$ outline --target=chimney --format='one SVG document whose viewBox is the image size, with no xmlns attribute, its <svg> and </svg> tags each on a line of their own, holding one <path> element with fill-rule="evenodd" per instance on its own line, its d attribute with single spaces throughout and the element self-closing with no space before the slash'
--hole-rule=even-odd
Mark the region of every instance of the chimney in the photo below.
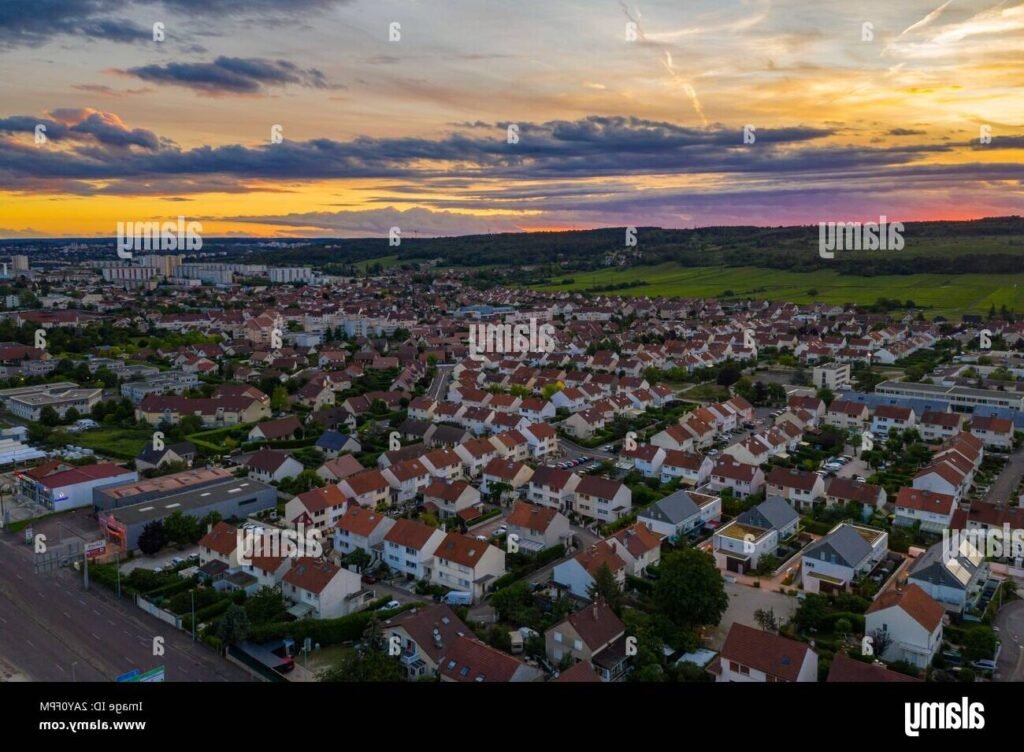
<svg viewBox="0 0 1024 752">
<path fill-rule="evenodd" d="M 595 601 L 592 608 L 593 617 L 595 621 L 598 619 L 598 606 L 596 602 L 597 601 Z"/>
</svg>

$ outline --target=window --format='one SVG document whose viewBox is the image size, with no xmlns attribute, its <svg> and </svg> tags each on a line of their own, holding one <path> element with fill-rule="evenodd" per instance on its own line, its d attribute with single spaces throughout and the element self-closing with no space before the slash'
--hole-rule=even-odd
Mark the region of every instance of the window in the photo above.
<svg viewBox="0 0 1024 752">
<path fill-rule="evenodd" d="M 563 637 L 561 632 L 556 631 L 554 635 L 554 641 L 559 644 L 563 642 Z"/>
<path fill-rule="evenodd" d="M 575 651 L 580 651 L 583 649 L 583 645 L 582 640 L 578 639 L 576 639 L 573 646 Z"/>
</svg>

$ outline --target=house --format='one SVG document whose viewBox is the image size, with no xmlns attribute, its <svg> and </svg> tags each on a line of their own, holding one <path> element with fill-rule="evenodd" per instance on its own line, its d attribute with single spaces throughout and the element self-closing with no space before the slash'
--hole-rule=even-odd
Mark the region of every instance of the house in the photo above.
<svg viewBox="0 0 1024 752">
<path fill-rule="evenodd" d="M 836 505 L 844 505 L 854 502 L 860 503 L 866 507 L 882 509 L 887 502 L 887 494 L 883 487 L 850 478 L 832 477 L 826 487 L 825 494 L 826 507 L 830 508 Z"/>
<path fill-rule="evenodd" d="M 654 435 L 650 440 L 650 444 L 669 450 L 686 451 L 688 452 L 694 450 L 695 442 L 694 436 L 679 424 L 673 423 L 668 426 L 663 430 Z"/>
<path fill-rule="evenodd" d="M 416 580 L 429 580 L 431 575 L 431 567 L 435 550 L 445 537 L 445 532 L 410 519 L 399 518 L 384 537 L 384 551 L 383 562 L 396 571 Z"/>
<path fill-rule="evenodd" d="M 591 665 L 602 681 L 617 681 L 625 676 L 628 666 L 624 624 L 603 600 L 599 600 L 571 614 L 545 632 L 545 652 L 550 661 L 556 666 L 573 664 L 580 662 Z"/>
<path fill-rule="evenodd" d="M 809 645 L 766 631 L 735 622 L 731 626 L 719 656 L 709 667 L 709 671 L 715 675 L 716 682 L 817 682 L 818 657 Z"/>
<path fill-rule="evenodd" d="M 423 503 L 429 510 L 431 505 L 437 510 L 441 519 L 446 520 L 457 516 L 459 512 L 477 506 L 481 503 L 481 496 L 478 490 L 463 480 L 447 481 L 435 479 L 426 486 L 423 491 Z"/>
<path fill-rule="evenodd" d="M 527 553 L 533 553 L 562 544 L 567 544 L 572 538 L 569 520 L 556 509 L 532 504 L 518 500 L 513 506 L 509 515 L 505 518 L 510 544 L 510 552 L 516 552 L 511 548 L 512 542 L 521 550 Z"/>
<path fill-rule="evenodd" d="M 391 488 L 391 503 L 396 504 L 403 504 L 412 501 L 431 482 L 432 478 L 430 471 L 417 459 L 406 459 L 398 462 L 384 469 L 381 473 Z"/>
<path fill-rule="evenodd" d="M 610 537 L 617 542 L 616 553 L 626 562 L 628 574 L 638 577 L 646 575 L 648 568 L 657 565 L 661 558 L 661 544 L 664 537 L 640 522 L 636 522 L 630 526 L 616 532 Z"/>
<path fill-rule="evenodd" d="M 743 574 L 757 568 L 762 556 L 774 556 L 780 543 L 796 534 L 800 517 L 790 504 L 779 496 L 769 496 L 765 501 L 739 515 L 731 522 L 715 531 L 712 541 L 712 548 L 718 569 Z"/>
<path fill-rule="evenodd" d="M 871 638 L 877 633 L 884 633 L 890 641 L 879 657 L 887 661 L 904 661 L 920 669 L 927 668 L 942 645 L 945 608 L 916 584 L 910 584 L 902 590 L 892 588 L 882 593 L 871 603 L 865 614 L 865 634 Z"/>
<path fill-rule="evenodd" d="M 803 552 L 801 558 L 801 573 L 804 591 L 812 593 L 829 593 L 846 591 L 857 578 L 870 574 L 887 554 L 888 534 L 884 531 L 843 522 L 837 525 L 827 535 L 811 544 Z"/>
<path fill-rule="evenodd" d="M 846 653 L 839 652 L 835 654 L 830 666 L 826 683 L 867 683 L 900 682 L 918 682 L 922 680 L 888 668 L 878 663 L 869 663 L 849 657 Z"/>
<path fill-rule="evenodd" d="M 907 487 L 902 487 L 896 498 L 894 525 L 910 527 L 919 522 L 922 531 L 936 533 L 949 529 L 956 506 L 955 498 L 950 495 Z"/>
<path fill-rule="evenodd" d="M 604 429 L 606 421 L 604 415 L 596 409 L 589 409 L 580 412 L 576 412 L 562 422 L 563 428 L 571 435 L 579 439 L 589 439 L 596 433 Z"/>
<path fill-rule="evenodd" d="M 961 501 L 963 496 L 970 487 L 970 477 L 965 467 L 957 467 L 956 462 L 944 461 L 934 462 L 917 472 L 912 481 L 912 488 L 952 496 L 957 503 Z"/>
<path fill-rule="evenodd" d="M 502 652 L 471 636 L 457 636 L 439 660 L 439 673 L 441 682 L 485 683 L 504 682 L 527 682 L 542 681 L 543 672 L 515 657 Z"/>
<path fill-rule="evenodd" d="M 774 453 L 772 444 L 768 443 L 767 437 L 753 436 L 731 445 L 722 452 L 740 462 L 751 465 L 760 465 L 766 463 Z"/>
<path fill-rule="evenodd" d="M 338 484 L 347 495 L 361 505 L 373 508 L 390 505 L 390 484 L 380 471 L 373 469 L 365 469 L 343 479 Z"/>
<path fill-rule="evenodd" d="M 498 456 L 498 449 L 489 441 L 485 439 L 472 439 L 454 447 L 454 452 L 462 460 L 466 474 L 473 479 L 479 476 L 485 466 L 494 458 Z"/>
<path fill-rule="evenodd" d="M 861 432 L 870 419 L 870 412 L 867 405 L 860 402 L 845 400 L 834 400 L 828 407 L 824 417 L 825 424 L 831 426 L 854 432 Z"/>
<path fill-rule="evenodd" d="M 923 440 L 930 443 L 943 442 L 950 439 L 960 432 L 967 418 L 963 413 L 959 413 L 947 411 L 943 412 L 931 410 L 927 410 L 922 413 L 918 430 Z"/>
<path fill-rule="evenodd" d="M 393 638 L 397 638 L 401 650 L 399 659 L 406 670 L 408 679 L 413 681 L 424 677 L 437 676 L 440 662 L 446 651 L 459 637 L 472 636 L 472 630 L 462 622 L 452 609 L 447 604 L 433 604 L 422 608 L 414 608 L 395 615 L 383 623 L 382 631 L 386 644 L 390 645 Z"/>
<path fill-rule="evenodd" d="M 707 485 L 712 491 L 719 492 L 727 488 L 731 489 L 734 496 L 741 498 L 757 493 L 764 487 L 765 481 L 764 473 L 759 467 L 739 462 L 728 456 L 720 456 L 713 468 Z"/>
<path fill-rule="evenodd" d="M 326 461 L 316 472 L 319 477 L 329 482 L 337 482 L 345 479 L 365 469 L 354 456 L 346 454 Z"/>
<path fill-rule="evenodd" d="M 557 433 L 553 427 L 546 423 L 538 422 L 528 426 L 521 431 L 529 443 L 531 455 L 534 459 L 543 459 L 558 452 L 558 440 Z"/>
<path fill-rule="evenodd" d="M 337 520 L 344 512 L 348 504 L 348 497 L 338 485 L 328 485 L 323 487 L 315 488 L 294 497 L 287 502 L 285 508 L 285 519 L 292 524 L 314 528 L 321 533 L 325 533 L 332 528 Z"/>
<path fill-rule="evenodd" d="M 581 479 L 575 473 L 562 469 L 541 465 L 534 472 L 529 481 L 527 497 L 531 502 L 556 509 L 560 511 L 565 511 L 571 507 L 570 503 L 575 497 L 575 491 Z"/>
<path fill-rule="evenodd" d="M 967 537 L 960 539 L 956 551 L 947 551 L 945 542 L 936 543 L 914 561 L 908 574 L 907 583 L 917 585 L 947 610 L 956 613 L 962 613 L 974 606 L 988 578 L 989 567 L 982 554 Z"/>
<path fill-rule="evenodd" d="M 697 453 L 670 449 L 664 451 L 664 459 L 661 464 L 660 479 L 663 484 L 678 478 L 682 484 L 697 488 L 703 484 L 710 478 L 715 462 L 710 456 Z"/>
<path fill-rule="evenodd" d="M 278 482 L 285 479 L 297 476 L 304 469 L 302 464 L 290 455 L 282 451 L 267 449 L 260 449 L 252 454 L 243 464 L 247 467 L 249 477 L 265 483 Z"/>
<path fill-rule="evenodd" d="M 487 591 L 493 581 L 505 574 L 505 552 L 497 547 L 460 533 L 452 532 L 447 534 L 434 551 L 431 581 L 435 584 L 457 591 L 471 593 L 474 601 L 480 600 Z"/>
<path fill-rule="evenodd" d="M 325 457 L 332 458 L 336 457 L 344 452 L 353 453 L 357 453 L 362 451 L 361 443 L 352 436 L 332 429 L 328 429 L 322 433 L 315 443 L 315 448 L 321 451 Z"/>
<path fill-rule="evenodd" d="M 382 558 L 384 537 L 395 524 L 395 520 L 384 514 L 377 512 L 373 509 L 351 504 L 336 521 L 333 541 L 334 549 L 343 557 L 360 549 L 371 556 L 371 566 Z"/>
<path fill-rule="evenodd" d="M 214 561 L 221 562 L 229 568 L 235 568 L 239 566 L 237 545 L 238 545 L 238 531 L 236 527 L 220 520 L 200 539 L 199 544 L 200 566 L 205 565 L 209 562 Z"/>
<path fill-rule="evenodd" d="M 279 587 L 285 574 L 289 571 L 293 557 L 285 556 L 259 555 L 249 554 L 247 563 L 240 568 L 243 573 L 255 579 L 255 589 Z"/>
<path fill-rule="evenodd" d="M 590 600 L 589 588 L 594 584 L 596 574 L 603 566 L 607 566 L 614 576 L 620 587 L 624 586 L 627 565 L 617 552 L 616 542 L 601 540 L 579 552 L 572 558 L 557 564 L 552 571 L 552 582 L 565 588 L 575 597 Z"/>
<path fill-rule="evenodd" d="M 825 486 L 823 477 L 817 473 L 791 468 L 775 466 L 764 479 L 767 485 L 767 495 L 775 495 L 784 498 L 799 509 L 808 510 L 825 497 Z"/>
<path fill-rule="evenodd" d="M 489 495 L 500 492 L 500 501 L 504 501 L 513 496 L 530 481 L 534 474 L 534 470 L 522 462 L 494 457 L 485 467 L 481 476 L 480 490 L 482 494 Z"/>
<path fill-rule="evenodd" d="M 295 616 L 309 616 L 320 619 L 326 619 L 342 617 L 365 608 L 373 600 L 373 592 L 364 588 L 359 574 L 339 567 L 331 562 L 304 557 L 295 561 L 281 580 L 282 595 L 295 605 L 288 612 Z"/>
<path fill-rule="evenodd" d="M 499 456 L 503 459 L 510 459 L 518 461 L 524 461 L 530 457 L 530 446 L 524 435 L 518 430 L 507 430 L 493 436 L 488 439 L 497 450 Z"/>
<path fill-rule="evenodd" d="M 465 470 L 462 460 L 458 454 L 449 448 L 439 448 L 420 456 L 420 461 L 434 477 L 447 480 L 460 480 L 464 478 Z"/>
<path fill-rule="evenodd" d="M 191 467 L 197 453 L 196 445 L 186 441 L 164 446 L 160 449 L 155 449 L 152 443 L 147 443 L 135 458 L 135 469 L 140 472 L 153 469 L 158 469 L 168 465 L 177 464 Z"/>
<path fill-rule="evenodd" d="M 269 441 L 290 440 L 301 437 L 303 430 L 302 424 L 296 416 L 288 416 L 279 419 L 262 422 L 253 427 L 248 434 L 248 440 L 252 442 L 261 441 Z"/>
<path fill-rule="evenodd" d="M 624 449 L 621 453 L 621 457 L 632 463 L 633 468 L 647 478 L 658 477 L 661 468 L 666 456 L 666 450 L 654 444 L 639 444 L 633 449 Z"/>
<path fill-rule="evenodd" d="M 581 478 L 575 487 L 575 497 L 569 509 L 580 515 L 605 523 L 616 520 L 630 512 L 632 504 L 632 490 L 620 481 L 587 474 Z"/>
<path fill-rule="evenodd" d="M 1009 451 L 1013 448 L 1014 430 L 1013 422 L 1009 419 L 992 416 L 972 415 L 970 433 L 982 442 L 986 447 L 1003 451 Z"/>
<path fill-rule="evenodd" d="M 871 433 L 883 436 L 894 430 L 902 431 L 916 426 L 916 416 L 912 408 L 896 405 L 886 405 L 882 404 L 875 408 L 871 423 Z"/>
<path fill-rule="evenodd" d="M 638 514 L 638 522 L 646 526 L 655 533 L 668 539 L 673 543 L 690 532 L 699 529 L 710 522 L 718 522 L 721 517 L 721 497 L 679 490 L 655 502 Z"/>
</svg>

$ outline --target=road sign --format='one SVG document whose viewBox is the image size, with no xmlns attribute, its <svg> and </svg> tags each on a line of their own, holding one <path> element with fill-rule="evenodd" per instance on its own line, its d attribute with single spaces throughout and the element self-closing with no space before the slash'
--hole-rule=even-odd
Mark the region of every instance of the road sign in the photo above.
<svg viewBox="0 0 1024 752">
<path fill-rule="evenodd" d="M 117 682 L 127 682 L 134 681 L 137 676 L 141 673 L 139 669 L 133 669 L 126 673 L 119 676 L 114 680 Z"/>
<path fill-rule="evenodd" d="M 106 540 L 98 540 L 86 544 L 84 550 L 86 557 L 91 559 L 96 558 L 104 554 L 106 550 Z"/>
<path fill-rule="evenodd" d="M 26 527 L 24 531 L 25 537 L 24 539 L 26 544 L 32 544 L 34 537 L 34 533 L 33 528 L 30 526 Z"/>
<path fill-rule="evenodd" d="M 133 682 L 164 682 L 165 678 L 165 666 L 159 666 L 155 668 L 140 674 L 136 677 L 130 680 Z"/>
</svg>

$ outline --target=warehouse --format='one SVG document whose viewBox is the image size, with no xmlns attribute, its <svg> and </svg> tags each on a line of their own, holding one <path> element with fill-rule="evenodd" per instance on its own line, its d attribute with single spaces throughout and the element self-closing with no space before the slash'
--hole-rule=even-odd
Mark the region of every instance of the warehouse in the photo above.
<svg viewBox="0 0 1024 752">
<path fill-rule="evenodd" d="M 200 519 L 212 512 L 218 512 L 224 520 L 241 519 L 256 512 L 275 507 L 277 500 L 277 491 L 273 487 L 254 480 L 232 477 L 222 482 L 188 489 L 119 508 L 99 511 L 98 518 L 101 531 L 109 541 L 125 552 L 136 549 L 139 536 L 146 525 L 157 520 L 162 521 L 176 511 Z"/>
</svg>

